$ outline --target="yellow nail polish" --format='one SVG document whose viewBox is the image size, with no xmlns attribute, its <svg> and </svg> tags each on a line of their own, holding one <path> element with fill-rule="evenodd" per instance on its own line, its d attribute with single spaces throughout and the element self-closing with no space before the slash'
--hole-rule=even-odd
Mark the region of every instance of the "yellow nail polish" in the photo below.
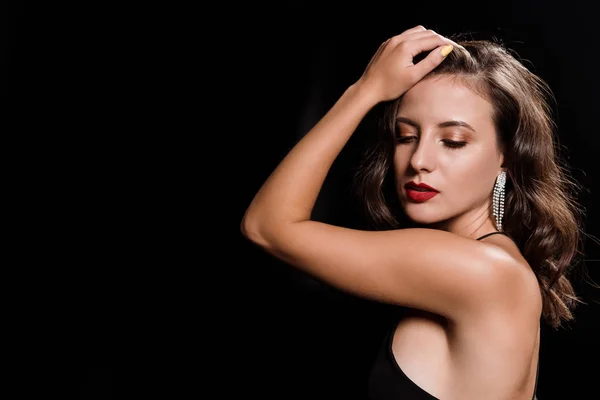
<svg viewBox="0 0 600 400">
<path fill-rule="evenodd" d="M 441 53 L 443 57 L 446 57 L 453 49 L 453 45 L 446 45 L 441 49 Z"/>
</svg>

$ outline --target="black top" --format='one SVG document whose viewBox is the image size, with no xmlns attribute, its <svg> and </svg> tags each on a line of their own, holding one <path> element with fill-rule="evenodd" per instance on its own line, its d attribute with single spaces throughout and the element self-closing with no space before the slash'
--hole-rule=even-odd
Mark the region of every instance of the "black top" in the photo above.
<svg viewBox="0 0 600 400">
<path fill-rule="evenodd" d="M 395 329 L 391 329 L 386 335 L 379 351 L 372 366 L 369 377 L 368 386 L 368 390 L 369 400 L 439 400 L 421 388 L 408 377 L 404 373 L 396 361 L 392 349 L 392 342 Z M 538 364 L 538 370 L 532 399 L 537 400 L 536 395 L 539 371 L 539 361 Z M 479 240 L 494 234 L 507 234 L 499 231 L 484 235 L 476 240 Z"/>
</svg>

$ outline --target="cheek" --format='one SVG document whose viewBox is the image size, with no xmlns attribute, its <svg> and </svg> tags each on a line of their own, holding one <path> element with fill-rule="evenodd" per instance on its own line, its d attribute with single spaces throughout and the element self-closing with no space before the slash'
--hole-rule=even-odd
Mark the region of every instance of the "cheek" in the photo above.
<svg viewBox="0 0 600 400">
<path fill-rule="evenodd" d="M 494 158 L 490 156 L 484 156 L 482 152 L 478 154 L 472 153 L 466 153 L 459 157 L 455 157 L 452 162 L 445 165 L 439 165 L 445 171 L 445 175 L 454 182 L 455 186 L 467 189 L 473 193 L 481 191 L 487 191 L 488 187 L 494 183 L 494 174 L 497 168 L 494 162 Z"/>
<path fill-rule="evenodd" d="M 397 173 L 404 173 L 407 169 L 409 165 L 410 157 L 411 153 L 407 151 L 402 151 L 402 147 L 397 147 L 395 151 L 394 158 L 394 168 Z"/>
</svg>

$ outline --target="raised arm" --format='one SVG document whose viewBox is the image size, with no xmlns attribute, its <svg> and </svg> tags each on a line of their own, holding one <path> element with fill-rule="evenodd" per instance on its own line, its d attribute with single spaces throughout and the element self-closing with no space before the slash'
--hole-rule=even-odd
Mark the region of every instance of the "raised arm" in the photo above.
<svg viewBox="0 0 600 400">
<path fill-rule="evenodd" d="M 246 212 L 242 224 L 242 231 L 251 238 L 259 239 L 264 235 L 284 229 L 293 223 L 309 220 L 312 210 L 327 174 L 334 161 L 369 110 L 379 102 L 398 98 L 441 62 L 444 57 L 441 51 L 442 47 L 454 42 L 424 28 L 418 26 L 390 39 L 382 44 L 367 67 L 362 77 L 347 89 L 325 116 L 301 139 L 282 161 L 259 190 Z M 422 52 L 438 48 L 415 66 L 412 62 L 413 57 Z"/>
<path fill-rule="evenodd" d="M 420 26 L 407 31 L 383 43 L 358 81 L 350 86 L 330 110 L 297 144 L 286 156 L 261 187 L 244 215 L 241 228 L 246 237 L 275 256 L 345 291 L 367 298 L 424 309 L 444 315 L 466 309 L 490 290 L 495 281 L 490 263 L 505 262 L 500 253 L 491 252 L 489 246 L 451 233 L 426 229 L 407 229 L 395 231 L 371 232 L 348 229 L 310 220 L 311 212 L 330 167 L 368 111 L 379 102 L 398 98 L 444 60 L 445 55 L 442 51 L 451 41 Z M 424 51 L 431 51 L 427 57 L 417 64 L 413 64 L 413 57 Z"/>
</svg>

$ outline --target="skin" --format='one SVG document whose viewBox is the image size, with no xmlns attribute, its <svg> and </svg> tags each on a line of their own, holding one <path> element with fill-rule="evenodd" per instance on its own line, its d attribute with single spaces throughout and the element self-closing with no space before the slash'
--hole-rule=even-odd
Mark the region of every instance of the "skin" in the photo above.
<svg viewBox="0 0 600 400">
<path fill-rule="evenodd" d="M 404 95 L 398 109 L 398 139 L 394 162 L 397 189 L 400 201 L 408 217 L 420 224 L 469 237 L 477 237 L 496 230 L 490 216 L 492 201 L 491 195 L 496 177 L 502 170 L 503 155 L 497 147 L 495 127 L 492 122 L 492 106 L 488 101 L 461 84 L 459 80 L 443 76 L 436 76 L 419 82 Z M 411 180 L 418 183 L 423 182 L 439 191 L 438 195 L 424 203 L 413 202 L 407 197 L 404 185 Z M 447 121 L 465 121 L 469 126 L 447 126 L 440 129 L 437 125 Z"/>
<path fill-rule="evenodd" d="M 495 177 L 501 170 L 502 157 L 495 145 L 490 106 L 485 100 L 448 79 L 422 79 L 445 59 L 440 50 L 451 41 L 419 25 L 383 43 L 359 80 L 350 86 L 331 109 L 290 151 L 258 191 L 243 217 L 240 230 L 250 240 L 272 255 L 337 288 L 357 296 L 414 309 L 414 314 L 398 323 L 392 346 L 397 362 L 409 377 L 427 392 L 441 399 L 531 399 L 537 363 L 541 298 L 536 278 L 512 241 L 500 234 L 478 241 L 473 238 L 495 230 L 488 208 Z M 420 136 L 419 141 L 397 145 L 395 167 L 400 199 L 410 217 L 424 227 L 375 232 L 355 230 L 310 220 L 311 212 L 330 167 L 368 111 L 379 102 L 398 98 L 405 93 L 399 115 L 415 120 L 421 130 L 403 125 L 402 136 Z M 424 181 L 440 191 L 438 196 L 423 204 L 408 204 L 402 184 L 411 179 L 417 182 Z M 469 123 L 477 132 L 471 133 L 463 128 L 434 128 L 437 123 L 457 118 Z M 447 150 L 441 140 L 458 138 L 469 142 L 462 150 Z M 431 53 L 415 66 L 413 57 L 423 51 Z"/>
</svg>

